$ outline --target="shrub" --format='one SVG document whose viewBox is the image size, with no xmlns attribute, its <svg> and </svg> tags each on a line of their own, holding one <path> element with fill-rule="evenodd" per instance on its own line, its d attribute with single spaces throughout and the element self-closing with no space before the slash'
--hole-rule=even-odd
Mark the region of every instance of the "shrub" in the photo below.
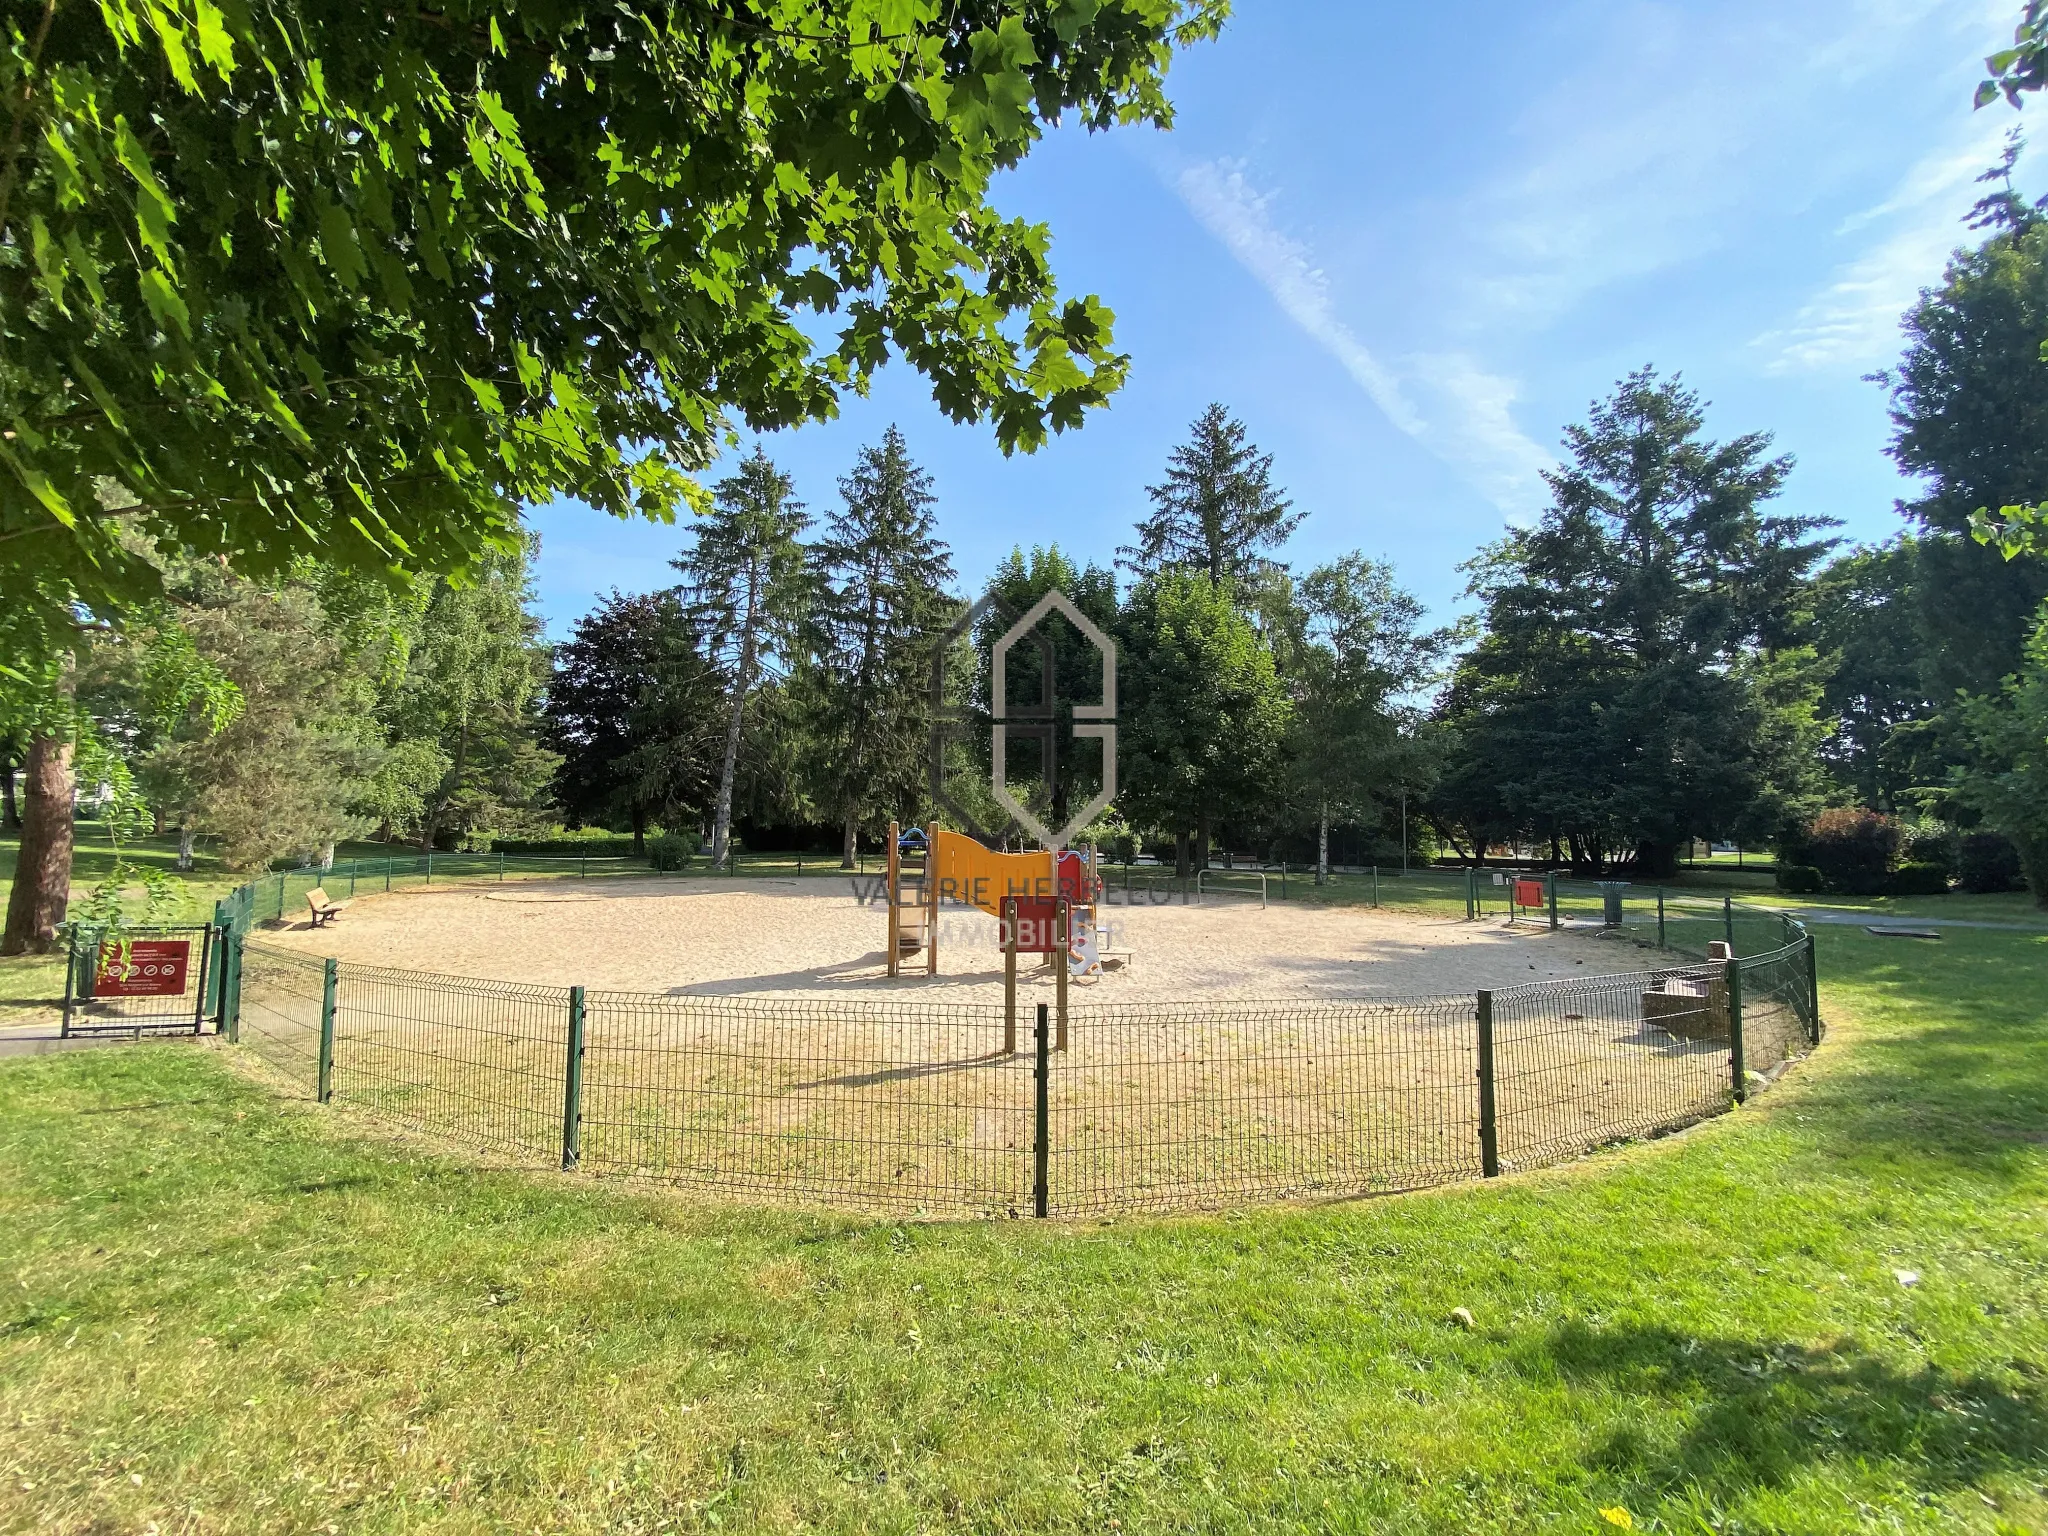
<svg viewBox="0 0 2048 1536">
<path fill-rule="evenodd" d="M 1979 894 L 2004 892 L 2015 888 L 2021 876 L 2021 863 L 2017 847 L 2007 838 L 1997 832 L 1979 831 L 1967 834 L 1961 840 L 1958 859 L 1959 882 L 1965 891 Z"/>
<path fill-rule="evenodd" d="M 1792 894 L 1813 894 L 1821 892 L 1824 888 L 1822 873 L 1819 869 L 1810 865 L 1790 864 L 1781 864 L 1776 871 L 1776 884 L 1780 891 Z"/>
<path fill-rule="evenodd" d="M 1901 846 L 1902 865 L 1925 864 L 1940 866 L 1944 871 L 1953 872 L 1957 865 L 1958 840 L 1953 829 L 1934 823 L 1923 823 L 1905 829 Z"/>
<path fill-rule="evenodd" d="M 688 866 L 697 851 L 697 840 L 694 835 L 670 833 L 650 839 L 646 846 L 646 857 L 655 870 L 665 872 L 679 870 Z"/>
<path fill-rule="evenodd" d="M 490 851 L 514 855 L 562 857 L 633 857 L 635 852 L 632 837 L 600 832 L 595 835 L 573 835 L 542 839 L 493 839 Z"/>
<path fill-rule="evenodd" d="M 1903 833 L 1896 819 L 1861 807 L 1826 810 L 1814 822 L 1808 837 L 1807 861 L 1820 870 L 1828 889 L 1853 894 L 1882 894 L 1888 889 L 1891 874 L 1897 863 Z"/>
<path fill-rule="evenodd" d="M 1927 862 L 1905 863 L 1892 875 L 1891 894 L 1902 896 L 1946 895 L 1949 888 L 1949 875 L 1945 865 Z"/>
</svg>

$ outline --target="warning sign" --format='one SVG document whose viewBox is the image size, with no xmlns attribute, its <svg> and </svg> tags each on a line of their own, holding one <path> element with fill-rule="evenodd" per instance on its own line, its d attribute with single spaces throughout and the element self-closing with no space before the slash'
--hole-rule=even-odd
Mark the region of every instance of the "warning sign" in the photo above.
<svg viewBox="0 0 2048 1536">
<path fill-rule="evenodd" d="M 186 989 L 190 957 L 190 940 L 135 940 L 124 946 L 107 942 L 101 946 L 93 989 L 98 998 L 180 996 Z"/>
</svg>

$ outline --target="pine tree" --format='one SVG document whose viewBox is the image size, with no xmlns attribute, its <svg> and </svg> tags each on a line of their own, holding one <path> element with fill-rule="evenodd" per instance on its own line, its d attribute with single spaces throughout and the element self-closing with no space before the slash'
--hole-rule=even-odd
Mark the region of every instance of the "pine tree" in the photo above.
<svg viewBox="0 0 2048 1536">
<path fill-rule="evenodd" d="M 844 867 L 854 868 L 860 824 L 915 801 L 929 740 L 931 647 L 957 607 L 944 588 L 954 575 L 947 546 L 937 536 L 930 476 L 911 462 L 901 431 L 891 425 L 879 446 L 863 449 L 852 473 L 838 481 L 842 504 L 811 551 L 817 581 L 807 634 L 810 659 L 802 674 L 822 807 L 841 823 Z"/>
<path fill-rule="evenodd" d="M 724 870 L 728 859 L 735 783 L 748 698 L 764 674 L 780 676 L 787 669 L 804 613 L 809 582 L 801 536 L 811 521 L 791 495 L 792 483 L 758 447 L 735 474 L 717 483 L 712 508 L 700 518 L 692 545 L 671 563 L 684 576 L 683 592 L 704 637 L 705 648 L 725 678 L 726 729 L 715 804 L 711 860 L 713 869 Z"/>
<path fill-rule="evenodd" d="M 1248 442 L 1245 426 L 1218 403 L 1210 405 L 1192 425 L 1190 441 L 1172 450 L 1165 481 L 1147 489 L 1156 510 L 1137 524 L 1137 544 L 1119 549 L 1125 565 L 1141 576 L 1166 569 L 1189 569 L 1205 573 L 1214 586 L 1246 583 L 1273 566 L 1268 553 L 1283 543 L 1304 517 L 1271 483 L 1272 458 Z"/>
</svg>

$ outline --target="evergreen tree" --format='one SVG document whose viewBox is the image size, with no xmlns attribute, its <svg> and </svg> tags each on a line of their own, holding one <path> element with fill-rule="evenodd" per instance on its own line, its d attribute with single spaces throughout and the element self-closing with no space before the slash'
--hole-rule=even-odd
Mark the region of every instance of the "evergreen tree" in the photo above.
<svg viewBox="0 0 2048 1536">
<path fill-rule="evenodd" d="M 799 673 L 820 807 L 842 826 L 842 867 L 854 868 L 861 825 L 871 818 L 905 813 L 918 800 L 930 738 L 932 644 L 958 607 L 944 589 L 954 575 L 948 550 L 937 535 L 930 477 L 911 461 L 901 432 L 891 425 L 879 446 L 863 449 L 851 474 L 839 480 L 842 504 L 811 551 L 818 582 L 807 629 L 809 659 Z"/>
<path fill-rule="evenodd" d="M 684 576 L 683 592 L 711 658 L 724 679 L 725 735 L 715 798 L 711 859 L 714 870 L 726 868 L 745 716 L 750 694 L 764 676 L 780 678 L 792 661 L 807 602 L 809 582 L 801 536 L 810 520 L 791 494 L 792 484 L 758 447 L 735 474 L 717 483 L 712 507 L 699 520 L 692 545 L 672 563 Z"/>
<path fill-rule="evenodd" d="M 1268 553 L 1283 543 L 1306 514 L 1291 510 L 1291 503 L 1271 483 L 1272 458 L 1248 442 L 1245 426 L 1218 403 L 1210 405 L 1192 425 L 1190 440 L 1172 451 L 1165 481 L 1147 489 L 1155 510 L 1137 524 L 1137 544 L 1119 550 L 1129 568 L 1142 575 L 1168 569 L 1191 569 L 1205 573 L 1212 584 L 1247 584 L 1273 564 Z"/>
<path fill-rule="evenodd" d="M 1762 514 L 1790 471 L 1790 459 L 1766 457 L 1768 437 L 1751 433 L 1721 445 L 1704 440 L 1698 395 L 1645 369 L 1626 378 L 1565 440 L 1571 462 L 1549 476 L 1554 502 L 1537 527 L 1513 534 L 1473 563 L 1473 593 L 1485 603 L 1485 633 L 1455 678 L 1446 709 L 1457 736 L 1441 803 L 1449 818 L 1486 833 L 1507 827 L 1597 867 L 1618 858 L 1654 875 L 1671 872 L 1679 843 L 1694 835 L 1764 835 L 1803 812 L 1816 793 L 1818 662 L 1793 642 L 1794 597 L 1825 546 L 1810 539 L 1816 520 Z"/>
</svg>

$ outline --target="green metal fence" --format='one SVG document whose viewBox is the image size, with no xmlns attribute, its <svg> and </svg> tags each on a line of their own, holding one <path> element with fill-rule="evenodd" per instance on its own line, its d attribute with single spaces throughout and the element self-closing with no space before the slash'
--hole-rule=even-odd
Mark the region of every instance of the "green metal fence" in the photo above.
<svg viewBox="0 0 2048 1536">
<path fill-rule="evenodd" d="M 1796 922 L 1740 909 L 1676 913 L 1667 905 L 1655 968 L 1450 997 L 1076 1006 L 1066 1022 L 1067 1050 L 1051 1051 L 1042 1009 L 1035 1040 L 1006 1041 L 1003 1009 L 837 998 L 721 998 L 518 985 L 324 961 L 227 929 L 223 1029 L 303 1091 L 519 1162 L 648 1179 L 749 1199 L 930 1215 L 1105 1214 L 1407 1189 L 1558 1162 L 1612 1141 L 1661 1134 L 1728 1108 L 1820 1039 L 1812 941 Z M 1704 959 L 1711 917 L 1736 933 L 1736 958 Z M 1601 929 L 1654 950 L 1658 930 L 1634 915 L 1618 930 Z M 282 887 L 248 903 L 258 918 L 286 896 Z"/>
</svg>

